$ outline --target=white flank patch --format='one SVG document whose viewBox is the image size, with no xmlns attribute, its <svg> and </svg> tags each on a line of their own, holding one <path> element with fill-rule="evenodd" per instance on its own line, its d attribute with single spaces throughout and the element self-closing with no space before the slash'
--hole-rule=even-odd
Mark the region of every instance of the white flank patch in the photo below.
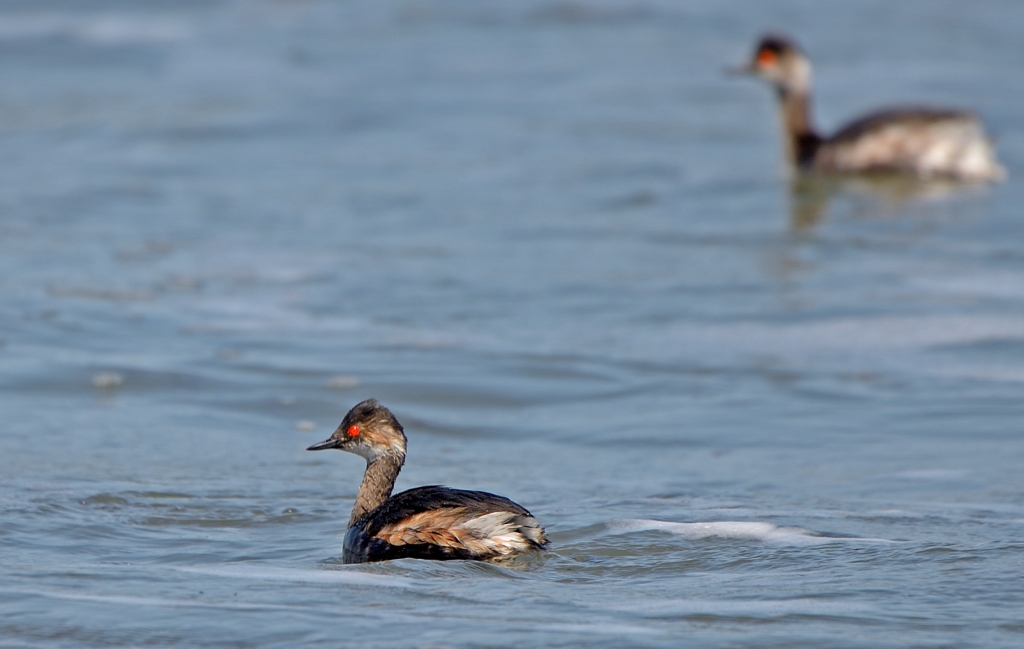
<svg viewBox="0 0 1024 649">
<path fill-rule="evenodd" d="M 521 517 L 510 512 L 493 512 L 467 520 L 459 524 L 459 527 L 469 532 L 488 548 L 500 554 L 505 554 L 510 552 L 527 550 L 532 547 L 519 528 L 517 521 Z"/>
</svg>

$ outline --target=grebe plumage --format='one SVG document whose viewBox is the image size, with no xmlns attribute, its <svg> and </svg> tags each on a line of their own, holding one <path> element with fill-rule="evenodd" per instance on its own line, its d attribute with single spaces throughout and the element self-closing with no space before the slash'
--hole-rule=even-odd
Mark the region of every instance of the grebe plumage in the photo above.
<svg viewBox="0 0 1024 649">
<path fill-rule="evenodd" d="M 762 77 L 773 85 L 779 98 L 789 161 L 798 170 L 830 174 L 892 173 L 917 176 L 924 179 L 945 178 L 966 181 L 995 181 L 1005 179 L 1005 171 L 998 162 L 992 145 L 979 118 L 970 111 L 927 108 L 894 108 L 878 111 L 851 122 L 830 137 L 821 137 L 813 127 L 810 111 L 811 65 L 801 49 L 790 39 L 777 35 L 767 35 L 759 42 L 749 65 L 738 71 Z"/>
<path fill-rule="evenodd" d="M 419 487 L 391 496 L 392 489 L 406 457 L 406 437 L 401 425 L 390 411 L 375 400 L 370 399 L 353 406 L 330 438 L 306 449 L 311 451 L 338 449 L 354 453 L 366 459 L 367 465 L 348 524 L 343 546 L 343 561 L 348 564 L 402 558 L 491 560 L 544 548 L 548 541 L 541 525 L 525 508 L 504 497 L 484 492 L 462 490 L 439 486 Z"/>
</svg>

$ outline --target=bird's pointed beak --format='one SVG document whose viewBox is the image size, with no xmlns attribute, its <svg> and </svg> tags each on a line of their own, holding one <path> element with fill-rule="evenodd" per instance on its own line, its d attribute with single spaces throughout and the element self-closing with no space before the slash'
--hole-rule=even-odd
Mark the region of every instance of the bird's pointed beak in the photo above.
<svg viewBox="0 0 1024 649">
<path fill-rule="evenodd" d="M 731 66 L 724 69 L 724 74 L 727 76 L 742 76 L 757 75 L 759 70 L 752 64 L 743 64 L 745 65 Z"/>
<path fill-rule="evenodd" d="M 305 450 L 310 451 L 316 451 L 337 448 L 339 448 L 340 444 L 339 440 L 333 437 L 310 446 Z"/>
</svg>

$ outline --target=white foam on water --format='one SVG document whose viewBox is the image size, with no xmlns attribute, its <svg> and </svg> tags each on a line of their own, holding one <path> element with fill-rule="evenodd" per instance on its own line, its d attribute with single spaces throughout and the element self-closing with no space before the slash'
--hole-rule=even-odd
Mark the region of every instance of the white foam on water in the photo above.
<svg viewBox="0 0 1024 649">
<path fill-rule="evenodd" d="M 328 583 L 373 586 L 393 588 L 411 588 L 417 584 L 413 580 L 401 577 L 376 574 L 344 569 L 328 570 L 300 569 L 281 568 L 257 564 L 234 564 L 227 565 L 179 567 L 177 570 L 190 573 L 239 579 L 303 583 Z"/>
<path fill-rule="evenodd" d="M 777 526 L 771 523 L 743 521 L 721 521 L 690 523 L 685 523 L 644 519 L 625 519 L 608 522 L 607 528 L 614 533 L 623 533 L 649 531 L 653 530 L 666 532 L 692 540 L 715 538 L 807 545 L 814 545 L 841 542 L 892 542 L 885 539 L 880 539 L 853 537 L 836 537 L 824 536 L 802 528 Z"/>
</svg>

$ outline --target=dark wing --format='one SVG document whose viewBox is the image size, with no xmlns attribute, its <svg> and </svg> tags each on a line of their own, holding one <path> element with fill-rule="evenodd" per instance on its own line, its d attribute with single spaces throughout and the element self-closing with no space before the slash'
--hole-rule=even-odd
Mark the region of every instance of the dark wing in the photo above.
<svg viewBox="0 0 1024 649">
<path fill-rule="evenodd" d="M 530 516 L 530 512 L 521 506 L 507 498 L 486 492 L 455 489 L 437 485 L 414 488 L 393 496 L 365 516 L 358 524 L 369 535 L 374 536 L 383 528 L 424 512 L 458 508 L 477 515 L 500 511 L 505 511 L 521 515 Z"/>
<path fill-rule="evenodd" d="M 977 116 L 969 111 L 946 109 L 936 109 L 924 107 L 903 107 L 884 109 L 864 116 L 847 124 L 829 138 L 829 143 L 851 142 L 892 126 L 903 126 L 909 128 L 930 127 L 942 122 L 954 122 L 974 123 L 978 121 Z"/>
<path fill-rule="evenodd" d="M 908 173 L 924 178 L 943 177 L 970 179 L 999 179 L 1003 174 L 981 122 L 972 112 L 915 108 L 883 110 L 855 121 L 819 144 L 808 166 L 814 170 L 832 173 L 861 173 L 865 172 Z"/>
<path fill-rule="evenodd" d="M 544 532 L 536 520 L 525 508 L 506 498 L 485 492 L 460 490 L 437 486 L 425 486 L 397 494 L 358 521 L 347 533 L 345 541 L 345 561 L 371 561 L 405 557 L 436 559 L 484 559 L 505 556 L 543 547 L 547 542 Z"/>
</svg>

